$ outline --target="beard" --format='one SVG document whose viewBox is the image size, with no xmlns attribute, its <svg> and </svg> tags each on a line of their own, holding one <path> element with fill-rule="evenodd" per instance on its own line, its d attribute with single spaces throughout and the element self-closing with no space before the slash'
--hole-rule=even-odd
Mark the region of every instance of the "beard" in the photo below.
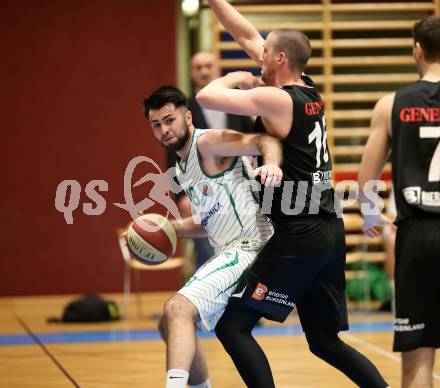
<svg viewBox="0 0 440 388">
<path fill-rule="evenodd" d="M 263 82 L 267 85 L 272 85 L 274 84 L 275 76 L 274 71 L 273 71 L 269 69 L 264 69 L 266 70 L 262 71 L 262 78 Z"/>
<path fill-rule="evenodd" d="M 190 135 L 189 129 L 187 126 L 184 135 L 178 139 L 175 143 L 169 144 L 163 144 L 162 142 L 163 147 L 171 151 L 179 151 L 184 147 L 188 140 Z"/>
</svg>

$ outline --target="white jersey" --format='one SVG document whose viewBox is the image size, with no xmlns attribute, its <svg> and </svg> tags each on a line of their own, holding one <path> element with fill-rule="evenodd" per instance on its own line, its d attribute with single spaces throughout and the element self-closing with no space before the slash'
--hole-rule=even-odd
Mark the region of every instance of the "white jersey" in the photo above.
<svg viewBox="0 0 440 388">
<path fill-rule="evenodd" d="M 194 215 L 206 230 L 211 244 L 217 253 L 226 247 L 239 243 L 242 250 L 244 245 L 249 244 L 251 250 L 257 250 L 263 246 L 271 236 L 273 232 L 271 223 L 267 217 L 261 214 L 254 190 L 258 185 L 253 176 L 251 167 L 247 157 L 236 157 L 229 168 L 224 172 L 211 176 L 204 171 L 199 159 L 200 157 L 197 146 L 198 138 L 209 130 L 194 129 L 187 161 L 181 161 L 176 164 L 176 172 L 178 180 L 188 195 L 191 201 Z"/>
</svg>

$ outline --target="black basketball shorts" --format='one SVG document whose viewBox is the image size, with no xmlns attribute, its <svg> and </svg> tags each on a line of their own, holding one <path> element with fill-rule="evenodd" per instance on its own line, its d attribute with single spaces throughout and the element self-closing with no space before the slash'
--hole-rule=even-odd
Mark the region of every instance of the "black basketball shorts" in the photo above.
<svg viewBox="0 0 440 388">
<path fill-rule="evenodd" d="M 433 347 L 438 348 L 440 344 L 440 217 L 413 217 L 400 222 L 397 229 L 396 244 L 395 288 L 396 308 L 396 314 L 394 332 L 394 341 L 393 350 L 401 352 L 414 350 L 420 347 Z"/>
<path fill-rule="evenodd" d="M 348 323 L 345 290 L 345 258 L 346 254 L 344 225 L 342 220 L 331 216 L 308 215 L 293 217 L 276 223 L 274 235 L 268 242 L 247 271 L 231 298 L 229 303 L 247 306 L 260 312 L 262 316 L 282 323 L 296 305 L 304 332 L 310 328 L 337 331 L 348 329 Z"/>
</svg>

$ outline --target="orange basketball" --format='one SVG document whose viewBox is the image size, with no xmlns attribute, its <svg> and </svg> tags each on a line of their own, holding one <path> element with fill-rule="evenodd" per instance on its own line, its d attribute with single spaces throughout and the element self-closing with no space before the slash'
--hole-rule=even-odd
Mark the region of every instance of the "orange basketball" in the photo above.
<svg viewBox="0 0 440 388">
<path fill-rule="evenodd" d="M 127 233 L 127 240 L 129 249 L 137 260 L 145 264 L 151 265 L 158 264 L 165 262 L 168 258 L 173 256 L 175 252 L 177 243 L 177 237 L 175 229 L 168 219 L 161 215 L 152 213 L 140 216 L 129 226 Z"/>
</svg>

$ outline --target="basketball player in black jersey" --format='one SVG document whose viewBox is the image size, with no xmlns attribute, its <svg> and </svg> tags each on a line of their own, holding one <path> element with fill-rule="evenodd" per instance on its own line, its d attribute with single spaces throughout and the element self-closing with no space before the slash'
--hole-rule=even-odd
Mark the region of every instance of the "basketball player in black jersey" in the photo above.
<svg viewBox="0 0 440 388">
<path fill-rule="evenodd" d="M 262 129 L 283 141 L 283 184 L 274 193 L 266 192 L 262 204 L 264 213 L 272 204 L 269 216 L 274 220 L 275 234 L 263 249 L 234 293 L 226 310 L 216 328 L 216 334 L 231 357 L 247 386 L 254 388 L 270 388 L 275 386 L 267 358 L 251 334 L 252 329 L 261 317 L 283 322 L 296 304 L 303 329 L 312 352 L 344 373 L 358 385 L 364 387 L 387 387 L 386 383 L 372 363 L 362 355 L 339 339 L 338 332 L 348 328 L 345 292 L 345 235 L 343 221 L 336 215 L 334 190 L 331 183 L 332 163 L 328 152 L 323 102 L 311 79 L 301 75 L 311 54 L 310 43 L 305 35 L 298 30 L 284 29 L 272 31 L 265 41 L 252 25 L 224 0 L 209 0 L 211 7 L 226 29 L 242 47 L 262 68 L 262 76 L 268 87 L 255 87 L 255 78 L 248 72 L 235 72 L 213 81 L 198 93 L 197 99 L 204 107 L 237 114 L 258 116 L 255 130 Z"/>
<path fill-rule="evenodd" d="M 440 16 L 429 16 L 414 25 L 413 31 L 415 60 L 421 76 L 420 80 L 384 97 L 377 103 L 372 115 L 371 132 L 363 156 L 358 180 L 361 188 L 371 179 L 378 179 L 391 149 L 392 173 L 397 211 L 396 266 L 395 270 L 396 300 L 396 313 L 393 350 L 402 352 L 402 387 L 432 387 L 432 375 L 436 348 L 440 347 Z M 378 234 L 377 226 L 389 222 L 380 214 L 368 214 L 371 204 L 362 190 L 360 200 L 364 217 L 364 229 L 371 237 Z"/>
</svg>

